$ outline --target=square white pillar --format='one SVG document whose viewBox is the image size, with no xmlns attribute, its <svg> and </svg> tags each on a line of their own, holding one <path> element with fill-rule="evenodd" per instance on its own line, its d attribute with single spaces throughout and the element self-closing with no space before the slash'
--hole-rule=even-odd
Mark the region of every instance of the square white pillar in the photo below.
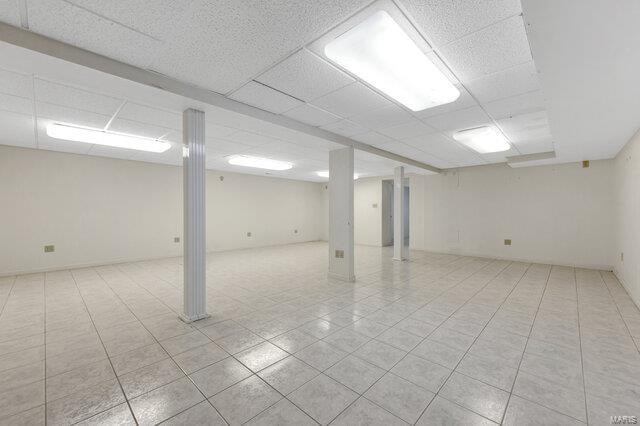
<svg viewBox="0 0 640 426">
<path fill-rule="evenodd" d="M 354 266 L 354 152 L 352 147 L 330 151 L 329 156 L 329 277 L 351 282 L 355 281 Z"/>
<path fill-rule="evenodd" d="M 408 259 L 409 248 L 405 241 L 405 212 L 406 206 L 404 186 L 404 166 L 399 166 L 394 169 L 394 252 L 393 259 L 401 261 Z"/>
<path fill-rule="evenodd" d="M 184 271 L 183 290 L 184 313 L 181 317 L 185 322 L 191 322 L 208 317 L 206 310 L 206 279 L 205 275 L 206 265 L 205 166 L 205 113 L 194 109 L 186 109 L 183 114 L 183 193 L 184 249 L 183 267 Z"/>
</svg>

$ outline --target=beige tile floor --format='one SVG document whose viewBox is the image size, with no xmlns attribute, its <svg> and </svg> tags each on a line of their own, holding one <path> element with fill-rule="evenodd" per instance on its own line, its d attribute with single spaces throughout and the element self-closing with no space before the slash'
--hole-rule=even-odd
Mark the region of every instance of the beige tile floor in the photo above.
<svg viewBox="0 0 640 426">
<path fill-rule="evenodd" d="M 357 247 L 356 284 L 329 281 L 326 277 L 326 243 L 313 243 L 212 254 L 208 260 L 208 304 L 212 317 L 189 326 L 176 319 L 181 307 L 181 259 L 176 258 L 4 278 L 0 279 L 0 425 L 47 424 L 212 424 L 399 424 L 610 424 L 612 415 L 640 415 L 640 313 L 611 272 L 457 256 L 414 251 L 410 262 L 392 262 L 389 248 Z"/>
</svg>

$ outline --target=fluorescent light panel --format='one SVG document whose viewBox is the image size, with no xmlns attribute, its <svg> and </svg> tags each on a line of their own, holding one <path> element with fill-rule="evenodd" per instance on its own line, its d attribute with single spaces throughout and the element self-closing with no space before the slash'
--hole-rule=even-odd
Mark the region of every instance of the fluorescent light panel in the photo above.
<svg viewBox="0 0 640 426">
<path fill-rule="evenodd" d="M 228 158 L 228 162 L 229 164 L 247 167 L 263 169 L 274 170 L 279 171 L 288 170 L 292 168 L 293 164 L 289 162 L 282 161 L 259 157 L 248 156 L 244 155 L 234 155 Z"/>
<path fill-rule="evenodd" d="M 484 126 L 476 128 L 464 130 L 457 132 L 453 135 L 454 139 L 481 154 L 483 154 L 506 151 L 510 149 L 511 147 L 502 133 L 498 131 L 493 127 Z"/>
<path fill-rule="evenodd" d="M 331 60 L 413 111 L 418 111 L 455 101 L 460 96 L 460 92 L 436 66 L 428 59 L 426 55 L 386 11 L 381 10 L 373 14 L 362 22 L 334 39 L 325 46 L 325 55 Z"/>
<path fill-rule="evenodd" d="M 317 176 L 324 178 L 329 178 L 329 172 L 328 170 L 324 170 L 322 171 L 318 171 L 316 172 Z M 355 181 L 356 180 L 359 178 L 359 174 L 355 173 L 354 173 L 353 177 Z"/>
<path fill-rule="evenodd" d="M 47 135 L 53 138 L 77 142 L 108 146 L 120 148 L 159 153 L 165 152 L 172 147 L 170 143 L 155 139 L 132 135 L 106 131 L 99 129 L 88 128 L 64 124 L 54 123 L 49 123 L 46 129 Z"/>
</svg>

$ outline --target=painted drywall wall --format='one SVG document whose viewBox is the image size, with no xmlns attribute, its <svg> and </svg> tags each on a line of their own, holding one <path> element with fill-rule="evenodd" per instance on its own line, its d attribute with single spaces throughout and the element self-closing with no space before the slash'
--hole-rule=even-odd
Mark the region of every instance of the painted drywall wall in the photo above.
<svg viewBox="0 0 640 426">
<path fill-rule="evenodd" d="M 148 163 L 11 147 L 0 145 L 0 275 L 181 255 L 183 245 L 174 242 L 174 237 L 182 237 L 182 168 Z M 319 184 L 258 176 L 207 171 L 207 250 L 221 250 L 319 240 L 320 236 L 322 192 Z M 55 253 L 43 253 L 44 244 L 55 244 Z"/>
<path fill-rule="evenodd" d="M 614 159 L 613 186 L 612 190 L 614 195 L 614 210 L 613 214 L 614 226 L 614 241 L 612 253 L 612 260 L 615 272 L 618 278 L 637 305 L 640 306 L 640 132 L 633 137 Z"/>
<path fill-rule="evenodd" d="M 612 187 L 613 162 L 609 160 L 592 161 L 590 168 L 583 168 L 578 163 L 513 169 L 504 164 L 464 168 L 439 175 L 411 175 L 411 225 L 412 247 L 427 250 L 558 264 L 610 269 L 613 238 L 612 206 L 613 202 Z M 504 239 L 512 239 L 512 246 L 504 246 Z"/>
<path fill-rule="evenodd" d="M 382 246 L 382 180 L 386 178 L 378 177 L 371 178 L 360 178 L 354 182 L 354 234 L 355 244 L 361 245 Z M 329 188 L 327 184 L 323 184 L 321 191 L 323 192 L 322 207 L 323 216 L 322 221 L 321 240 L 328 241 L 328 234 L 329 225 L 327 219 L 329 215 L 329 204 L 328 200 Z"/>
</svg>

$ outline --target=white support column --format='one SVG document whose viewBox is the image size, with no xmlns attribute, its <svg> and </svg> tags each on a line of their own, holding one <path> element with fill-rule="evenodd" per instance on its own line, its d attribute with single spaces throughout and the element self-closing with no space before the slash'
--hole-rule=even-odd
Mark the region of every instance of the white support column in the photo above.
<svg viewBox="0 0 640 426">
<path fill-rule="evenodd" d="M 351 282 L 355 281 L 354 268 L 354 154 L 353 147 L 330 151 L 329 156 L 329 265 L 329 277 Z"/>
<path fill-rule="evenodd" d="M 408 259 L 408 247 L 405 243 L 405 221 L 404 221 L 406 205 L 405 201 L 404 180 L 404 166 L 399 166 L 394 169 L 394 252 L 393 259 L 401 261 Z"/>
<path fill-rule="evenodd" d="M 184 311 L 181 317 L 185 322 L 191 322 L 208 317 L 206 310 L 206 289 L 205 266 L 206 258 L 205 173 L 205 112 L 193 109 L 186 109 L 183 114 L 183 186 L 184 258 L 183 262 L 184 276 L 183 284 L 184 292 Z"/>
</svg>

